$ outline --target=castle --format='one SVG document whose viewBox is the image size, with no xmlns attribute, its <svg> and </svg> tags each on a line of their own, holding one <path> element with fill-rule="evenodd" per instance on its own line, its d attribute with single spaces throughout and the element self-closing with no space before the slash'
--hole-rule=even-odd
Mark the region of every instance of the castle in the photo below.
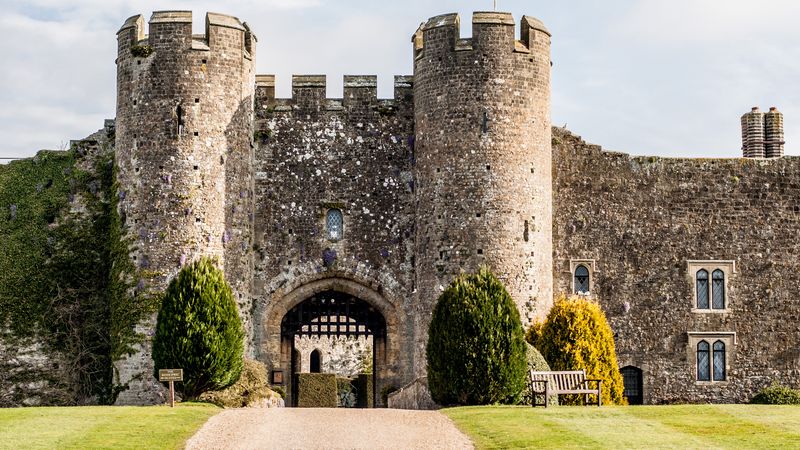
<svg viewBox="0 0 800 450">
<path fill-rule="evenodd" d="M 375 391 L 404 385 L 424 376 L 427 326 L 436 297 L 455 276 L 487 265 L 498 275 L 517 304 L 525 326 L 546 313 L 559 293 L 587 295 L 601 302 L 613 329 L 630 402 L 744 402 L 758 389 L 775 381 L 800 385 L 800 305 L 792 290 L 798 280 L 797 233 L 800 228 L 800 158 L 783 157 L 783 117 L 776 109 L 765 114 L 755 110 L 743 117 L 744 158 L 686 159 L 631 156 L 605 151 L 550 123 L 550 33 L 541 21 L 525 15 L 517 25 L 509 13 L 477 12 L 472 16 L 472 38 L 460 38 L 458 14 L 431 17 L 413 35 L 414 76 L 396 76 L 393 99 L 377 99 L 376 76 L 345 76 L 343 99 L 327 99 L 325 76 L 294 75 L 291 99 L 275 98 L 274 76 L 255 74 L 256 37 L 246 24 L 231 16 L 208 13 L 205 35 L 193 35 L 190 11 L 158 11 L 151 16 L 147 35 L 143 16 L 130 17 L 118 32 L 117 109 L 113 150 L 118 187 L 117 211 L 131 241 L 130 262 L 149 275 L 133 290 L 162 291 L 183 265 L 204 254 L 217 257 L 234 291 L 247 334 L 247 355 L 266 363 L 273 383 L 289 384 L 297 366 L 294 336 L 373 336 Z M 119 404 L 159 403 L 164 390 L 154 378 L 147 338 L 114 364 Z M 135 326 L 145 337 L 154 326 L 154 317 L 147 317 Z"/>
</svg>

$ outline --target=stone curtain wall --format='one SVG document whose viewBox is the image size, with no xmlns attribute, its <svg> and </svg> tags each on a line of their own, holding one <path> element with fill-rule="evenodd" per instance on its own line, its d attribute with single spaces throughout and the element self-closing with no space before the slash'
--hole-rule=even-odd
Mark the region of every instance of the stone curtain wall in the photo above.
<svg viewBox="0 0 800 450">
<path fill-rule="evenodd" d="M 407 378 L 408 356 L 411 352 L 411 332 L 405 326 L 406 317 L 419 313 L 411 300 L 414 277 L 414 215 L 412 81 L 410 77 L 395 77 L 395 99 L 378 100 L 375 76 L 345 76 L 344 99 L 327 99 L 325 93 L 326 79 L 320 76 L 294 76 L 292 99 L 275 99 L 273 76 L 258 76 L 257 81 L 256 118 L 255 296 L 257 321 L 255 335 L 259 356 L 271 369 L 288 364 L 288 352 L 284 349 L 282 362 L 280 344 L 280 319 L 291 306 L 284 300 L 292 291 L 326 279 L 336 279 L 383 297 L 396 307 L 396 316 L 385 317 L 389 328 L 383 361 L 378 368 L 380 379 L 400 383 Z M 328 240 L 325 219 L 330 209 L 342 210 L 344 222 L 342 239 Z"/>
<path fill-rule="evenodd" d="M 604 151 L 561 129 L 554 128 L 554 277 L 556 293 L 571 290 L 570 260 L 594 260 L 594 284 L 592 294 L 599 299 L 614 329 L 620 366 L 632 365 L 643 369 L 645 402 L 747 402 L 756 390 L 776 381 L 800 387 L 800 302 L 796 291 L 800 281 L 797 238 L 800 227 L 800 158 L 788 157 L 774 160 L 730 159 L 681 159 L 632 156 Z M 729 309 L 724 313 L 693 313 L 694 283 L 686 265 L 689 260 L 714 260 L 735 261 L 736 271 L 727 281 Z M 705 385 L 696 383 L 695 354 L 689 343 L 691 332 L 735 333 L 735 341 L 728 349 L 728 382 Z"/>
</svg>

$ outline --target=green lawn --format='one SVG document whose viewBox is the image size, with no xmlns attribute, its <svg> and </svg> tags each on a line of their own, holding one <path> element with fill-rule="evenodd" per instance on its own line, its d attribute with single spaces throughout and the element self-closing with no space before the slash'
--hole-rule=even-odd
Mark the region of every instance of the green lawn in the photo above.
<svg viewBox="0 0 800 450">
<path fill-rule="evenodd" d="M 185 442 L 212 416 L 222 410 L 212 405 L 202 404 L 185 404 L 170 408 L 166 406 L 140 407 L 64 407 L 0 409 L 0 449 L 73 449 L 77 448 L 152 449 L 169 449 L 182 448 Z"/>
<path fill-rule="evenodd" d="M 603 407 L 557 407 L 553 408 L 507 407 L 467 407 L 446 409 L 441 411 L 451 418 L 462 431 L 469 435 L 478 448 L 697 448 L 707 449 L 780 448 L 787 449 L 800 448 L 800 406 L 728 405 L 682 405 L 675 406 Z"/>
</svg>

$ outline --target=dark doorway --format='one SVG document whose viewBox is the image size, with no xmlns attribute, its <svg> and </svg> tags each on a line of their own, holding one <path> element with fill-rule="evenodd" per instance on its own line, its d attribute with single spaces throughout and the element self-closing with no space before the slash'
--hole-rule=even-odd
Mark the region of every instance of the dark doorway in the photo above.
<svg viewBox="0 0 800 450">
<path fill-rule="evenodd" d="M 632 366 L 628 366 L 621 369 L 621 373 L 623 378 L 624 388 L 623 394 L 631 405 L 643 405 L 643 383 L 642 370 Z"/>
<path fill-rule="evenodd" d="M 318 293 L 295 306 L 283 318 L 281 324 L 281 335 L 287 349 L 291 348 L 292 362 L 292 375 L 289 379 L 291 384 L 289 391 L 292 395 L 287 404 L 296 405 L 297 395 L 295 374 L 300 371 L 300 366 L 296 361 L 295 337 L 372 337 L 372 399 L 377 398 L 377 383 L 379 370 L 384 370 L 379 363 L 382 359 L 378 354 L 385 355 L 386 335 L 386 321 L 380 312 L 369 303 L 351 295 L 336 291 L 330 290 Z M 322 372 L 322 356 L 319 350 L 311 352 L 309 372 Z"/>
<path fill-rule="evenodd" d="M 313 350 L 310 355 L 310 373 L 321 373 L 321 352 L 318 350 Z"/>
</svg>

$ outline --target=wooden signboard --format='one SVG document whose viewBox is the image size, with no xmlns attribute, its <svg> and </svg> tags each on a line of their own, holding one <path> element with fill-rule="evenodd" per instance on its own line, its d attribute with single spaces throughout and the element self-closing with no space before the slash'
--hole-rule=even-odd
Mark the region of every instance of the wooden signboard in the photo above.
<svg viewBox="0 0 800 450">
<path fill-rule="evenodd" d="M 163 382 L 178 381 L 183 381 L 183 369 L 159 369 L 159 381 Z"/>
<path fill-rule="evenodd" d="M 159 381 L 164 382 L 169 382 L 170 392 L 170 406 L 174 408 L 174 382 L 179 381 L 183 382 L 183 369 L 159 369 Z"/>
</svg>

